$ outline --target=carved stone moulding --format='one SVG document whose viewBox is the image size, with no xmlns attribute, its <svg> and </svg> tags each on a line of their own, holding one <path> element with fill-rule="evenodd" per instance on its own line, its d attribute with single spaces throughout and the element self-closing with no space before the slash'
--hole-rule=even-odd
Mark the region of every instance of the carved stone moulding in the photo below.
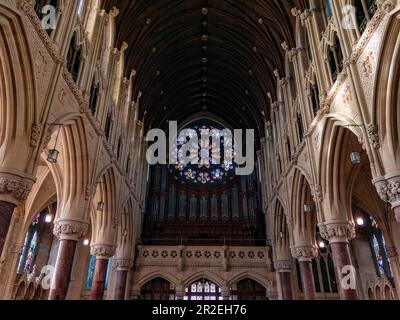
<svg viewBox="0 0 400 320">
<path fill-rule="evenodd" d="M 0 199 L 3 201 L 12 203 L 18 205 L 20 201 L 26 200 L 32 188 L 32 185 L 36 182 L 36 178 L 32 176 L 17 172 L 12 170 L 8 170 L 0 169 Z"/>
<path fill-rule="evenodd" d="M 297 246 L 291 247 L 291 253 L 293 257 L 294 258 L 301 262 L 302 261 L 311 261 L 317 256 L 318 252 L 318 250 L 316 246 L 315 246 L 309 245 L 311 246 Z"/>
<path fill-rule="evenodd" d="M 347 242 L 352 239 L 354 239 L 356 234 L 355 229 L 354 223 L 346 222 L 327 222 L 329 223 L 320 224 L 319 227 L 321 237 L 328 241 L 330 243 Z"/>
<path fill-rule="evenodd" d="M 282 260 L 278 261 L 274 261 L 274 269 L 278 272 L 291 272 L 293 268 L 293 262 L 290 260 Z"/>
<path fill-rule="evenodd" d="M 118 271 L 127 271 L 131 268 L 133 267 L 133 260 L 131 259 L 116 259 L 112 261 L 112 267 Z"/>
<path fill-rule="evenodd" d="M 390 203 L 395 212 L 397 222 L 400 223 L 400 172 L 396 172 L 373 180 L 373 184 L 374 184 L 381 199 L 386 202 Z"/>
<path fill-rule="evenodd" d="M 90 251 L 91 255 L 96 257 L 98 259 L 107 259 L 111 257 L 115 254 L 116 248 L 116 246 L 115 245 L 103 244 L 93 244 L 92 246 L 91 244 L 91 249 Z"/>
<path fill-rule="evenodd" d="M 72 220 L 64 219 L 59 219 L 55 221 L 53 233 L 58 239 L 63 240 L 67 240 L 78 241 L 86 235 L 88 231 L 89 223 L 85 221 Z"/>
</svg>

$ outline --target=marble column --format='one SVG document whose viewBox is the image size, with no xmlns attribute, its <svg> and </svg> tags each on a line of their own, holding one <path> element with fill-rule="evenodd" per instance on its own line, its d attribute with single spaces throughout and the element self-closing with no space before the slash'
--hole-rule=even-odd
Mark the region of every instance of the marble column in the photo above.
<svg viewBox="0 0 400 320">
<path fill-rule="evenodd" d="M 316 300 L 316 293 L 315 284 L 312 266 L 312 261 L 316 256 L 318 251 L 316 247 L 310 245 L 308 246 L 303 246 L 295 247 L 291 248 L 292 256 L 299 261 L 301 279 L 303 287 L 304 299 L 307 300 Z"/>
<path fill-rule="evenodd" d="M 77 242 L 73 240 L 60 240 L 60 241 L 55 269 L 55 272 L 52 285 L 49 296 L 49 300 L 65 300 L 67 295 L 68 289 L 74 258 L 76 247 Z"/>
<path fill-rule="evenodd" d="M 53 279 L 49 295 L 49 300 L 65 300 L 67 296 L 69 284 L 77 243 L 87 232 L 88 228 L 88 223 L 86 222 L 69 220 L 56 220 L 53 233 L 60 241 Z"/>
<path fill-rule="evenodd" d="M 14 210 L 16 206 L 15 204 L 3 201 L 0 201 L 0 256 L 1 256 L 8 232 Z"/>
<path fill-rule="evenodd" d="M 278 274 L 281 291 L 282 296 L 282 300 L 293 300 L 292 282 L 291 275 L 293 265 L 292 261 L 276 261 L 274 264 L 275 270 L 276 270 Z"/>
<path fill-rule="evenodd" d="M 316 292 L 314 279 L 312 267 L 312 263 L 313 262 L 304 260 L 305 261 L 299 261 L 301 277 L 302 282 L 303 286 L 304 296 L 305 300 L 315 300 L 316 298 Z"/>
<path fill-rule="evenodd" d="M 90 297 L 91 300 L 103 300 L 106 284 L 106 280 L 109 258 L 113 256 L 115 252 L 115 246 L 111 245 L 104 245 L 94 244 L 91 248 L 91 255 L 96 257 L 96 260 L 92 285 Z"/>
<path fill-rule="evenodd" d="M 132 260 L 128 259 L 118 259 L 113 262 L 113 268 L 116 269 L 116 282 L 115 287 L 114 300 L 125 300 L 125 296 L 127 284 L 128 276 L 129 269 L 132 267 Z"/>
<path fill-rule="evenodd" d="M 90 297 L 91 300 L 103 300 L 106 283 L 106 281 L 107 269 L 109 260 L 108 258 L 100 257 L 96 257 L 95 267 L 94 272 Z"/>
<path fill-rule="evenodd" d="M 128 273 L 128 270 L 117 270 L 116 273 L 116 281 L 115 296 L 114 300 L 125 300 L 126 285 Z"/>
<path fill-rule="evenodd" d="M 354 225 L 346 222 L 341 223 L 331 223 L 320 225 L 320 230 L 321 236 L 329 242 L 332 253 L 332 257 L 341 300 L 359 300 L 356 284 L 356 268 L 353 266 L 349 246 L 349 240 L 355 238 L 355 232 Z"/>
</svg>

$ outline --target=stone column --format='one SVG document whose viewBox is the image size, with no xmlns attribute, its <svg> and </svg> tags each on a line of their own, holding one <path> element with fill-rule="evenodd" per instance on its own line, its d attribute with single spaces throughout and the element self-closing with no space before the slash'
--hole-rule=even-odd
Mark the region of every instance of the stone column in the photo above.
<svg viewBox="0 0 400 320">
<path fill-rule="evenodd" d="M 96 257 L 96 260 L 92 285 L 90 297 L 91 300 L 102 300 L 104 296 L 104 290 L 105 292 L 107 270 L 108 266 L 109 258 L 113 256 L 115 252 L 115 246 L 109 245 L 96 244 L 91 246 L 91 255 Z"/>
<path fill-rule="evenodd" d="M 304 296 L 305 300 L 316 300 L 316 292 L 313 272 L 312 265 L 312 261 L 318 253 L 317 248 L 313 246 L 305 246 L 303 247 L 294 247 L 291 249 L 293 257 L 299 261 L 301 279 L 303 286 Z"/>
<path fill-rule="evenodd" d="M 74 259 L 77 242 L 87 233 L 88 227 L 88 223 L 86 222 L 69 220 L 59 220 L 55 222 L 53 234 L 60 239 L 60 241 L 57 258 L 51 289 L 49 295 L 49 300 L 65 300 L 68 292 L 68 288 Z"/>
<path fill-rule="evenodd" d="M 127 259 L 118 259 L 114 261 L 113 266 L 116 270 L 116 282 L 115 287 L 114 300 L 125 300 L 125 296 L 127 283 L 128 273 L 129 270 L 132 265 L 132 261 Z"/>
<path fill-rule="evenodd" d="M 10 225 L 12 216 L 15 208 L 18 205 L 23 201 L 27 199 L 33 184 L 35 182 L 35 178 L 27 175 L 0 168 L 0 257 L 2 254 L 3 248 L 6 240 Z"/>
<path fill-rule="evenodd" d="M 349 245 L 349 240 L 355 238 L 355 230 L 354 225 L 347 222 L 336 222 L 334 223 L 328 223 L 320 225 L 320 233 L 323 238 L 329 241 L 332 252 L 333 261 L 335 268 L 335 272 L 340 294 L 340 298 L 343 300 L 359 300 L 356 285 L 356 270 L 352 263 Z"/>
<path fill-rule="evenodd" d="M 380 178 L 374 179 L 373 182 L 376 188 L 379 195 L 383 201 L 390 203 L 393 209 L 397 223 L 400 224 L 400 173 L 394 173 Z"/>
<path fill-rule="evenodd" d="M 1 256 L 8 232 L 14 210 L 16 206 L 15 204 L 3 201 L 0 201 L 0 256 Z"/>
<path fill-rule="evenodd" d="M 274 265 L 275 269 L 278 274 L 281 290 L 282 296 L 282 300 L 293 300 L 293 293 L 292 288 L 291 273 L 293 268 L 293 264 L 292 261 L 287 260 L 284 261 L 275 261 Z"/>
</svg>

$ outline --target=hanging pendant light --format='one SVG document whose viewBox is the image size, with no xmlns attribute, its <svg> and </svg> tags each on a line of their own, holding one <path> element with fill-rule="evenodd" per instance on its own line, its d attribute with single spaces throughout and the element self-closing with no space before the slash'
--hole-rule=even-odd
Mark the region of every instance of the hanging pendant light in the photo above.
<svg viewBox="0 0 400 320">
<path fill-rule="evenodd" d="M 98 202 L 97 207 L 97 211 L 101 212 L 104 211 L 105 203 L 103 201 L 99 201 L 101 202 Z"/>
<path fill-rule="evenodd" d="M 311 206 L 310 204 L 306 203 L 306 205 L 305 203 L 303 207 L 304 209 L 304 213 L 310 213 L 312 211 Z"/>
<path fill-rule="evenodd" d="M 350 154 L 350 159 L 352 163 L 352 164 L 356 165 L 361 164 L 361 156 L 359 152 L 357 151 L 352 151 Z"/>
<path fill-rule="evenodd" d="M 48 156 L 47 161 L 51 163 L 57 163 L 59 154 L 59 151 L 56 149 L 59 136 L 61 128 L 61 125 L 59 125 L 59 127 L 56 138 L 55 143 L 53 149 L 49 150 L 49 152 Z"/>
</svg>

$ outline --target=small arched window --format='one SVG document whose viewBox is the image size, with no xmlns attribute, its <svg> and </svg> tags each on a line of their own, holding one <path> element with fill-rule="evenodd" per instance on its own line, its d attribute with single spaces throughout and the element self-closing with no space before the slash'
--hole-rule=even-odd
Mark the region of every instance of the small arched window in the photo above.
<svg viewBox="0 0 400 320">
<path fill-rule="evenodd" d="M 67 68 L 70 73 L 71 73 L 72 77 L 75 82 L 77 81 L 80 68 L 81 60 L 81 48 L 79 44 L 78 43 L 76 33 L 74 33 L 73 37 L 72 37 L 69 50 L 67 56 Z"/>
<path fill-rule="evenodd" d="M 92 83 L 90 94 L 90 99 L 89 103 L 91 111 L 94 116 L 96 115 L 98 101 L 99 91 L 99 83 L 96 83 L 94 80 Z"/>
<path fill-rule="evenodd" d="M 111 111 L 110 111 L 107 116 L 107 117 L 105 125 L 105 134 L 107 141 L 109 141 L 111 137 L 112 123 L 112 115 Z"/>
</svg>

